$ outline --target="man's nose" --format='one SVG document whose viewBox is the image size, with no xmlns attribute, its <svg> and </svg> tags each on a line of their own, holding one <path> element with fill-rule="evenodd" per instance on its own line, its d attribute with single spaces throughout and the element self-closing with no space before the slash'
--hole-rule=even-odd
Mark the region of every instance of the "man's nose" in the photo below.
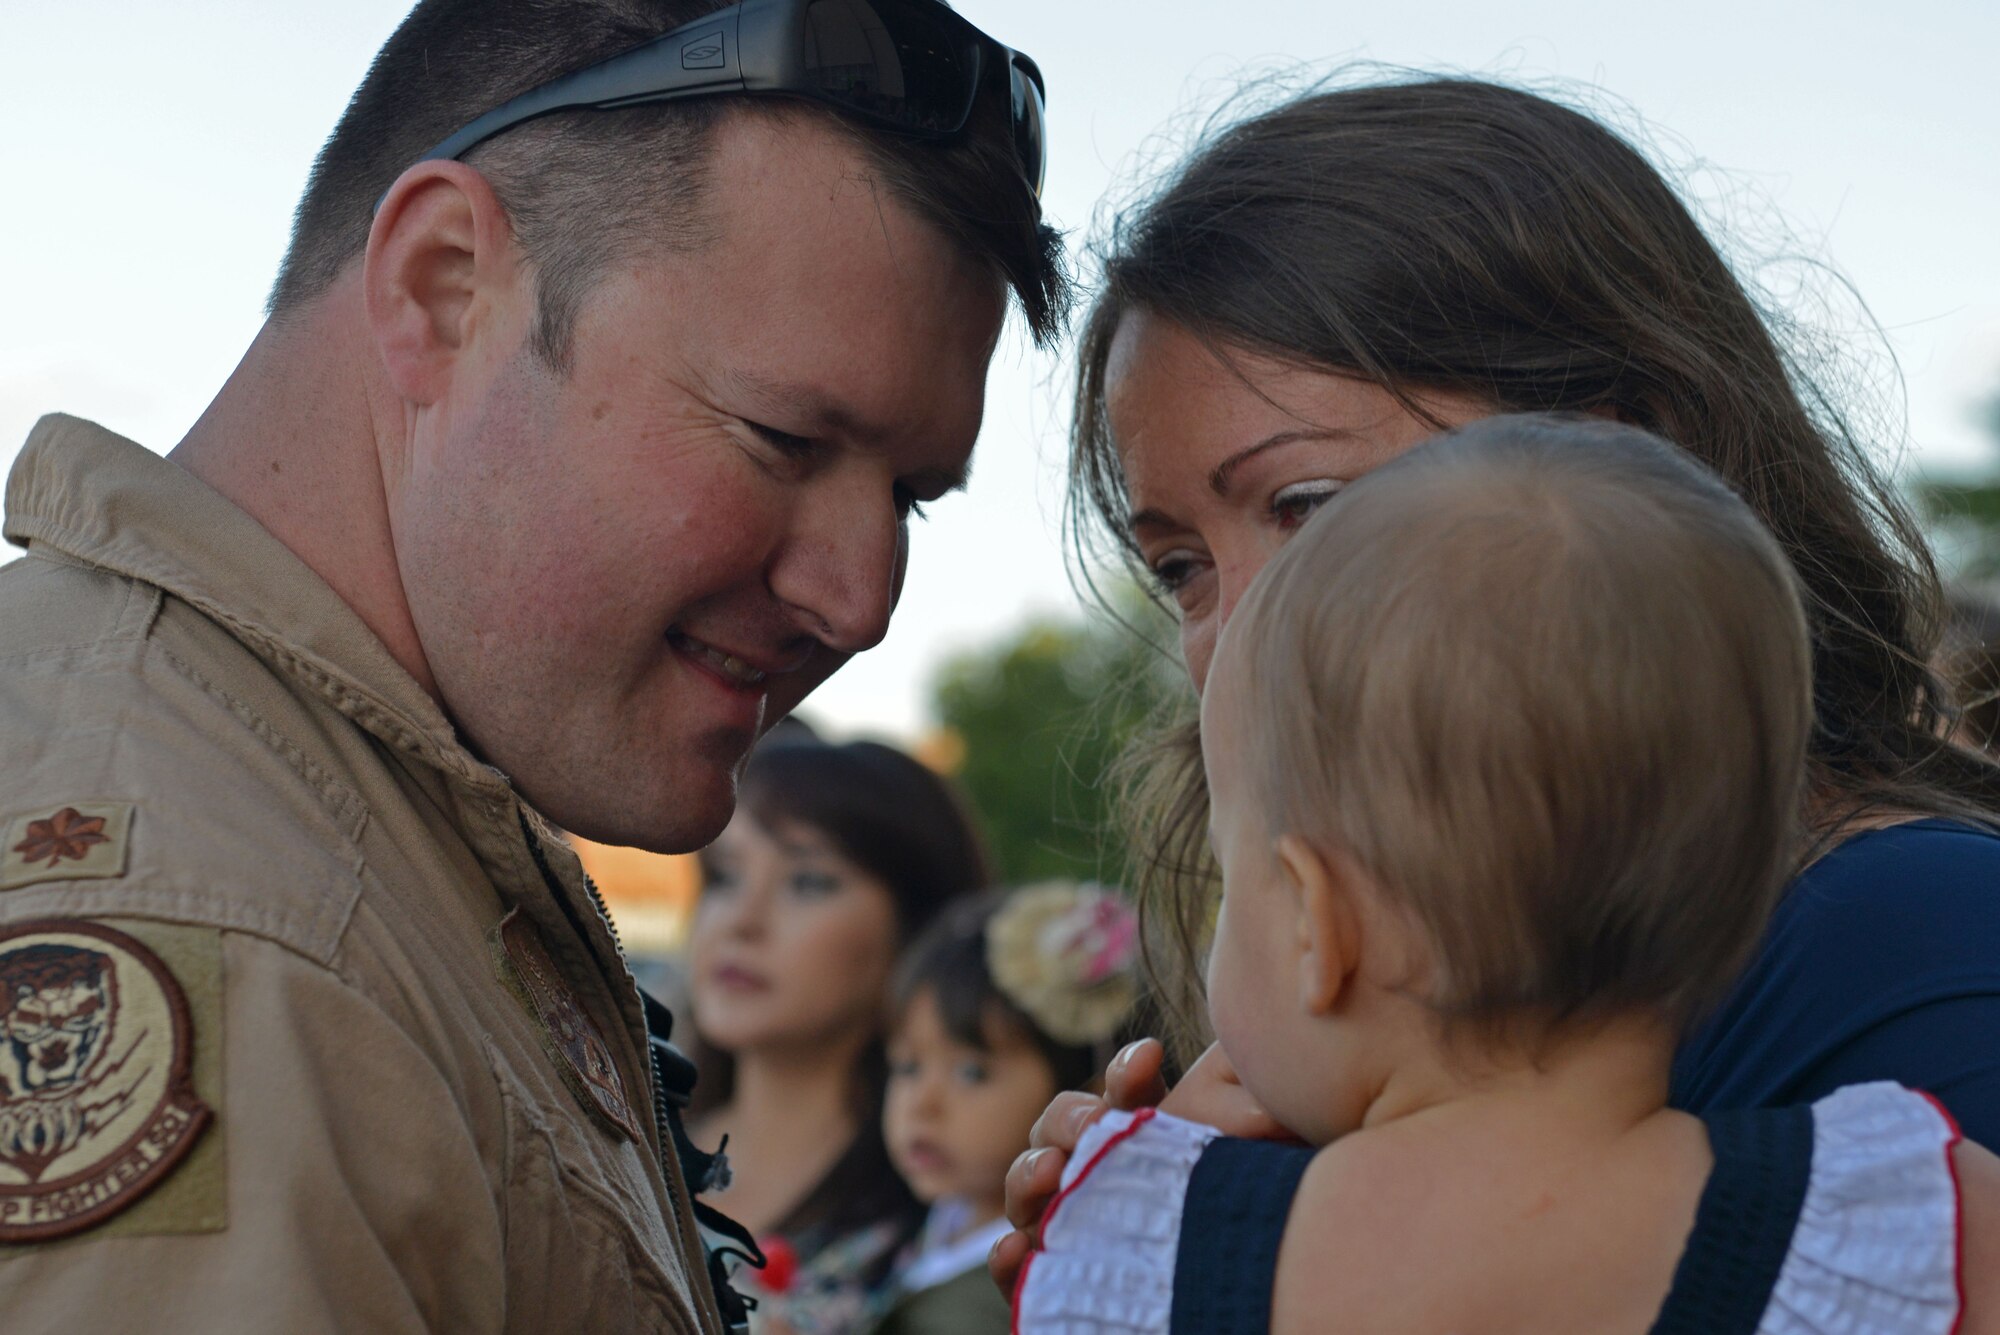
<svg viewBox="0 0 2000 1335">
<path fill-rule="evenodd" d="M 907 559 L 907 528 L 891 493 L 884 486 L 872 496 L 852 488 L 828 490 L 800 513 L 798 527 L 769 574 L 773 596 L 794 613 L 805 632 L 840 654 L 854 654 L 872 647 L 883 639 L 902 586 Z"/>
</svg>

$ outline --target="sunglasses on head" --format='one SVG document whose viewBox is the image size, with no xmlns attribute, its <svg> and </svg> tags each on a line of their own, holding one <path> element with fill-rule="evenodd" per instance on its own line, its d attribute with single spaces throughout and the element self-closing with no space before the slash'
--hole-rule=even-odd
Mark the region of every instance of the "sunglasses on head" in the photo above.
<svg viewBox="0 0 2000 1335">
<path fill-rule="evenodd" d="M 1026 183 L 1039 201 L 1045 171 L 1044 82 L 1033 60 L 996 42 L 938 0 L 745 0 L 524 93 L 479 117 L 422 155 L 422 160 L 457 159 L 479 144 L 530 119 L 566 109 L 604 109 L 730 93 L 784 96 L 819 102 L 884 130 L 924 139 L 946 141 L 962 132 L 985 80 L 1007 79 L 1014 145 Z"/>
</svg>

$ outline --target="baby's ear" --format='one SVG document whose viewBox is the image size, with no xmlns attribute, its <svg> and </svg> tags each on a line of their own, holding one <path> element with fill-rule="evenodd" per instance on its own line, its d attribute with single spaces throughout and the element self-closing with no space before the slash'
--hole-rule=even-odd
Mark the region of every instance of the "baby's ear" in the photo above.
<svg viewBox="0 0 2000 1335">
<path fill-rule="evenodd" d="M 1330 857 L 1294 834 L 1280 837 L 1276 850 L 1291 900 L 1301 1006 L 1309 1015 L 1327 1015 L 1336 1008 L 1359 962 L 1362 935 L 1353 882 L 1356 870 L 1346 858 Z"/>
</svg>

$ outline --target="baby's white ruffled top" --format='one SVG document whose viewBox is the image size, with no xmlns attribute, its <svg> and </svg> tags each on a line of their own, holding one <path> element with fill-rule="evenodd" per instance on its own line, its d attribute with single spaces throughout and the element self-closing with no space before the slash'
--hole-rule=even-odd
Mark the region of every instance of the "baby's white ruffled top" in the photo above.
<svg viewBox="0 0 2000 1335">
<path fill-rule="evenodd" d="M 1958 1192 L 1949 1157 L 1958 1129 L 1934 1100 L 1891 1083 L 1846 1087 L 1806 1108 L 1755 1111 L 1707 1118 L 1716 1163 L 1655 1335 L 1951 1335 L 1961 1310 Z M 1088 1130 L 1064 1173 L 1061 1191 L 1044 1219 L 1041 1249 L 1030 1259 L 1015 1293 L 1018 1335 L 1226 1334 L 1267 1325 L 1269 1278 L 1276 1273 L 1275 1229 L 1248 1257 L 1234 1254 L 1220 1279 L 1262 1289 L 1265 1305 L 1207 1302 L 1204 1291 L 1219 1279 L 1209 1255 L 1230 1214 L 1212 1198 L 1235 1194 L 1257 1158 L 1240 1158 L 1227 1174 L 1197 1173 L 1203 1159 L 1229 1143 L 1215 1129 L 1151 1111 L 1109 1114 Z M 1299 1165 L 1270 1146 L 1272 1171 L 1289 1174 L 1284 1201 L 1296 1184 Z M 1763 1269 L 1742 1262 L 1757 1254 L 1769 1257 Z"/>
</svg>

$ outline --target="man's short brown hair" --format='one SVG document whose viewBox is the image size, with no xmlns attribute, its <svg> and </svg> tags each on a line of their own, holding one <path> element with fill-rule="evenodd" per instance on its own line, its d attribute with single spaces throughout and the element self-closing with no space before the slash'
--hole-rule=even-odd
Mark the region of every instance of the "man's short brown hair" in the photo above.
<svg viewBox="0 0 2000 1335">
<path fill-rule="evenodd" d="M 1430 940 L 1435 968 L 1423 996 L 1447 1021 L 1560 1023 L 1642 1011 L 1683 1026 L 1719 1001 L 1757 942 L 1797 855 L 1812 704 L 1810 650 L 1794 574 L 1757 515 L 1689 455 L 1641 429 L 1592 418 L 1509 416 L 1486 419 L 1425 444 L 1353 484 L 1303 528 L 1246 595 L 1229 628 L 1243 690 L 1224 705 L 1244 724 L 1241 764 L 1273 830 L 1354 855 Z"/>
<path fill-rule="evenodd" d="M 364 247 L 376 203 L 405 168 L 462 125 L 524 91 L 725 7 L 725 0 L 420 0 L 380 51 L 315 163 L 295 216 L 292 239 L 270 298 L 270 314 L 279 318 L 325 290 Z M 606 111 L 584 110 L 549 115 L 508 130 L 466 156 L 493 184 L 537 273 L 539 307 L 535 347 L 552 366 L 566 366 L 571 327 L 582 300 L 611 264 L 632 254 L 698 247 L 704 239 L 699 197 L 709 166 L 709 131 L 726 109 L 753 106 L 749 97 L 716 97 Z M 1010 285 L 1038 342 L 1053 338 L 1065 316 L 1067 288 L 1059 235 L 1045 225 L 1015 159 L 1005 91 L 984 89 L 964 134 L 944 146 L 870 129 L 805 103 L 761 98 L 754 105 L 777 113 L 821 116 L 857 137 L 886 190 Z"/>
</svg>

